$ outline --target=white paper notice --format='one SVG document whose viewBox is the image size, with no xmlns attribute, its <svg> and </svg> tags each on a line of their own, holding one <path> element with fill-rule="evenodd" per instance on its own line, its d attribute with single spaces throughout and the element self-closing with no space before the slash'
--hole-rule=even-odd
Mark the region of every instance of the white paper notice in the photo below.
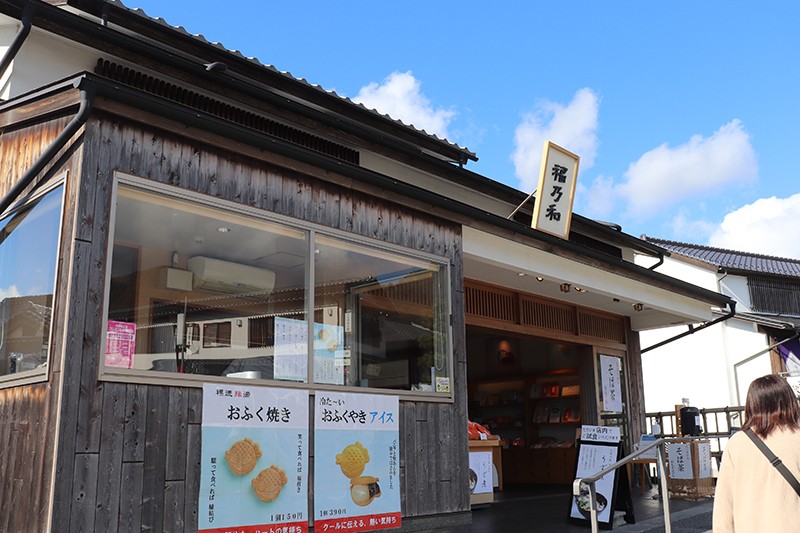
<svg viewBox="0 0 800 533">
<path fill-rule="evenodd" d="M 621 431 L 620 427 L 614 426 L 600 426 L 582 425 L 580 438 L 584 441 L 605 442 L 615 443 L 620 442 L 621 436 Z"/>
<path fill-rule="evenodd" d="M 492 478 L 492 452 L 469 452 L 470 484 L 470 492 L 474 494 L 489 493 L 493 491 Z"/>
<path fill-rule="evenodd" d="M 711 452 L 710 443 L 698 443 L 698 474 L 699 478 L 707 478 L 711 477 Z"/>
<path fill-rule="evenodd" d="M 603 355 L 599 355 L 600 367 L 600 371 L 602 382 L 602 390 L 603 412 L 622 412 L 621 373 L 621 359 L 618 357 Z"/>
<path fill-rule="evenodd" d="M 690 443 L 670 443 L 668 449 L 669 477 L 673 479 L 693 479 L 693 467 L 692 463 Z"/>
<path fill-rule="evenodd" d="M 307 362 L 308 324 L 303 320 L 290 319 L 276 316 L 275 320 L 274 375 L 275 379 L 284 380 L 305 381 L 307 374 Z"/>
</svg>

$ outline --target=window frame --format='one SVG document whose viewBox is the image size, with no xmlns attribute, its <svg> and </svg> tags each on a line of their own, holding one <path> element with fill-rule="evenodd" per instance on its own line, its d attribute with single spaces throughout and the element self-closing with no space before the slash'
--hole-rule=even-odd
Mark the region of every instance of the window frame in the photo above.
<svg viewBox="0 0 800 533">
<path fill-rule="evenodd" d="M 304 389 L 313 391 L 320 390 L 334 390 L 342 392 L 368 392 L 372 394 L 395 395 L 405 399 L 452 403 L 455 397 L 454 379 L 455 357 L 453 349 L 452 302 L 452 265 L 449 258 L 400 246 L 396 244 L 369 238 L 246 205 L 188 190 L 114 170 L 108 229 L 109 233 L 107 256 L 108 260 L 105 271 L 102 327 L 98 371 L 98 380 L 117 382 L 189 387 L 202 387 L 204 383 L 214 382 Z M 111 261 L 117 224 L 116 207 L 120 186 L 165 196 L 180 201 L 199 204 L 204 207 L 263 222 L 280 224 L 306 233 L 308 249 L 305 295 L 305 310 L 309 331 L 309 340 L 314 336 L 314 252 L 316 235 L 370 248 L 374 250 L 437 264 L 443 269 L 446 297 L 444 304 L 444 353 L 450 386 L 449 392 L 419 391 L 322 384 L 315 383 L 313 379 L 313 342 L 307 345 L 307 379 L 303 382 L 275 380 L 251 380 L 231 377 L 188 374 L 179 375 L 165 372 L 107 367 L 103 355 L 106 349 L 107 328 L 112 268 Z"/>
<path fill-rule="evenodd" d="M 56 316 L 56 304 L 60 278 L 59 274 L 60 260 L 62 250 L 65 222 L 65 211 L 67 191 L 66 183 L 68 171 L 64 170 L 39 189 L 30 194 L 20 203 L 0 214 L 0 219 L 5 220 L 29 206 L 31 202 L 39 199 L 52 192 L 59 187 L 63 187 L 61 193 L 56 238 L 55 263 L 53 267 L 52 299 L 50 323 L 47 333 L 48 347 L 45 363 L 42 367 L 13 374 L 0 375 L 0 389 L 4 389 L 48 381 L 54 346 L 53 340 L 56 322 L 60 322 Z"/>
</svg>

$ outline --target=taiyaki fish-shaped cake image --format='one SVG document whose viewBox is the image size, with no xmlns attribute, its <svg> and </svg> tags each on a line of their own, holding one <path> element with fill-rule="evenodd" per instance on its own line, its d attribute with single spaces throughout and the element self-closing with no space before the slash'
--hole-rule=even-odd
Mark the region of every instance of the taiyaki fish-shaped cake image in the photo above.
<svg viewBox="0 0 800 533">
<path fill-rule="evenodd" d="M 345 447 L 342 453 L 336 455 L 336 464 L 340 465 L 342 471 L 345 476 L 351 479 L 360 476 L 363 472 L 366 464 L 370 459 L 368 450 L 362 446 L 360 441 Z"/>
<path fill-rule="evenodd" d="M 276 499 L 280 493 L 283 487 L 288 481 L 285 471 L 274 465 L 268 468 L 263 470 L 252 480 L 251 484 L 259 499 L 266 502 L 270 502 Z"/>
<path fill-rule="evenodd" d="M 225 457 L 232 472 L 237 475 L 243 475 L 251 471 L 255 466 L 258 459 L 262 454 L 259 445 L 248 438 L 243 439 L 235 442 L 225 453 Z"/>
<path fill-rule="evenodd" d="M 378 484 L 379 478 L 368 476 L 360 476 L 351 480 L 350 488 L 350 492 L 353 502 L 360 506 L 365 506 L 370 504 L 375 498 L 380 496 L 381 494 L 380 488 Z"/>
</svg>

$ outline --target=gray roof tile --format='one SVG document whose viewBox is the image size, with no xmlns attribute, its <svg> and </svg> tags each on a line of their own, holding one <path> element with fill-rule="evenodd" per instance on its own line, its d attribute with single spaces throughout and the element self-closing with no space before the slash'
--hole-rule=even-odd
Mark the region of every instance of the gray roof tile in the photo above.
<svg viewBox="0 0 800 533">
<path fill-rule="evenodd" d="M 641 235 L 643 240 L 661 247 L 673 254 L 677 254 L 703 262 L 721 268 L 746 272 L 793 277 L 800 277 L 800 260 L 751 253 L 667 240 Z"/>
</svg>

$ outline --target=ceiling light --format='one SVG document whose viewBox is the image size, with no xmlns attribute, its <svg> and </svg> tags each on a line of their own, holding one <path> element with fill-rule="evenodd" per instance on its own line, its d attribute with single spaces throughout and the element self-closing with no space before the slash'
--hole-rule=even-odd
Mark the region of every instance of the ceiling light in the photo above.
<svg viewBox="0 0 800 533">
<path fill-rule="evenodd" d="M 217 230 L 218 232 L 223 233 L 227 233 L 231 231 L 231 229 L 227 227 L 219 227 Z"/>
<path fill-rule="evenodd" d="M 584 289 L 576 286 L 575 289 L 578 292 L 583 292 L 586 290 Z"/>
<path fill-rule="evenodd" d="M 519 272 L 517 275 L 520 277 L 523 277 L 527 275 L 523 272 Z"/>
<path fill-rule="evenodd" d="M 536 280 L 539 282 L 543 282 L 544 278 L 540 276 L 536 276 Z"/>
<path fill-rule="evenodd" d="M 562 292 L 566 293 L 570 292 L 571 288 L 571 285 L 568 283 L 562 283 L 560 286 L 561 293 Z"/>
<path fill-rule="evenodd" d="M 644 307 L 642 303 L 634 303 L 636 304 L 632 304 L 633 309 L 638 312 L 643 310 L 643 306 Z"/>
</svg>

